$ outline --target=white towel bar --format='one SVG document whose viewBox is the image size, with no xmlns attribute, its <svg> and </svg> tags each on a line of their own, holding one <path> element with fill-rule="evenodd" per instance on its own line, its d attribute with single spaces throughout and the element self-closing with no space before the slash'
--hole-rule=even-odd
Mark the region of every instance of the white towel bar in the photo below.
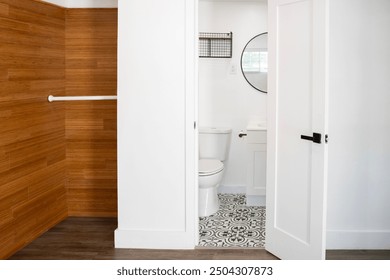
<svg viewBox="0 0 390 280">
<path fill-rule="evenodd" d="M 48 96 L 48 100 L 49 102 L 58 101 L 76 101 L 95 100 L 117 100 L 117 96 L 56 96 L 50 95 Z"/>
</svg>

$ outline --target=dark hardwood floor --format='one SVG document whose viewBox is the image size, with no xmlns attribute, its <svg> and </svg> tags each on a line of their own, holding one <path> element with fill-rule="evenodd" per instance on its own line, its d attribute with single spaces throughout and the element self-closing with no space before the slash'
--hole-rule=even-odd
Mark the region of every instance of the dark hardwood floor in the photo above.
<svg viewBox="0 0 390 280">
<path fill-rule="evenodd" d="M 157 260 L 161 259 L 170 260 L 181 260 L 185 259 L 200 260 L 276 260 L 277 258 L 263 249 L 239 249 L 235 248 L 229 249 L 199 248 L 192 250 L 155 250 L 133 249 L 114 249 L 114 231 L 117 227 L 116 218 L 82 218 L 70 217 L 53 228 L 24 248 L 9 258 L 12 260 Z M 340 251 L 327 251 L 327 259 L 354 259 L 359 260 L 363 259 L 367 260 L 390 259 L 390 250 L 376 251 L 352 251 L 340 250 Z"/>
<path fill-rule="evenodd" d="M 328 250 L 326 255 L 326 259 L 331 260 L 390 260 L 390 250 Z"/>
</svg>

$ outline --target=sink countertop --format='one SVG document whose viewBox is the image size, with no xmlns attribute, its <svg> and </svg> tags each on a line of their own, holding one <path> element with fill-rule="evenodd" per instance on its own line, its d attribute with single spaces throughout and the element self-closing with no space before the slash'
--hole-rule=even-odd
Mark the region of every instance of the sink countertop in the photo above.
<svg viewBox="0 0 390 280">
<path fill-rule="evenodd" d="M 266 125 L 265 123 L 249 123 L 246 128 L 247 130 L 256 131 L 262 131 L 267 130 Z"/>
</svg>

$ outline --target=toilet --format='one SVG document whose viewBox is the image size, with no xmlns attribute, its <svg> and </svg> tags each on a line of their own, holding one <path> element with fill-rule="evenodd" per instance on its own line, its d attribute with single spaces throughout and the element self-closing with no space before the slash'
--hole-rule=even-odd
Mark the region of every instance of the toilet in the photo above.
<svg viewBox="0 0 390 280">
<path fill-rule="evenodd" d="M 199 208 L 198 206 L 199 217 L 209 216 L 217 212 L 219 208 L 219 202 L 217 193 L 217 189 L 223 177 L 224 167 L 224 162 L 228 155 L 230 144 L 231 132 L 230 128 L 207 127 L 199 128 L 199 163 L 198 167 L 199 173 Z"/>
</svg>

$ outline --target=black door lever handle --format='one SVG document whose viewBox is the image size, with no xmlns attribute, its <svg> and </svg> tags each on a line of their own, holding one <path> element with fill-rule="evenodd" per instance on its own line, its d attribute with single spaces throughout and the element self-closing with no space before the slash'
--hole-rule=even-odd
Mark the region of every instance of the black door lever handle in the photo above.
<svg viewBox="0 0 390 280">
<path fill-rule="evenodd" d="M 315 143 L 321 144 L 321 134 L 319 133 L 313 133 L 313 136 L 311 136 L 301 135 L 301 139 L 312 141 Z"/>
</svg>

